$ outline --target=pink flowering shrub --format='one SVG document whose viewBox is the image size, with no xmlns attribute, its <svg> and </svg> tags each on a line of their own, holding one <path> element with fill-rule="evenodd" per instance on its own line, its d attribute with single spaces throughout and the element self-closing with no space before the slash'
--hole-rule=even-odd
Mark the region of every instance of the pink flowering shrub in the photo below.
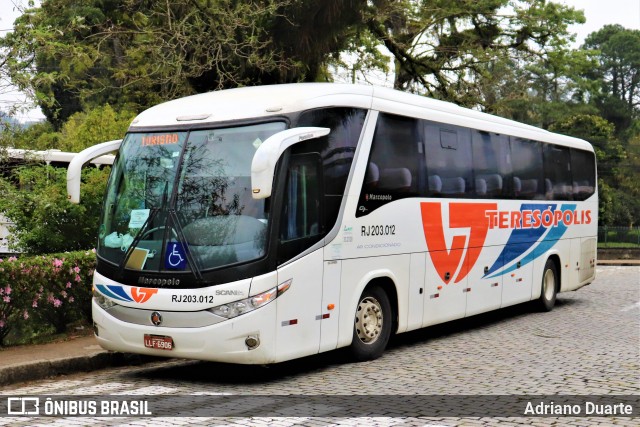
<svg viewBox="0 0 640 427">
<path fill-rule="evenodd" d="M 64 332 L 68 324 L 80 320 L 91 321 L 92 274 L 95 267 L 95 254 L 91 251 L 81 251 L 61 254 L 43 255 L 27 257 L 0 259 L 0 347 L 11 330 L 15 333 L 26 329 L 21 327 L 26 322 L 30 322 L 32 326 L 31 330 L 44 331 L 53 327 L 57 333 Z"/>
<path fill-rule="evenodd" d="M 25 281 L 18 281 L 14 280 L 16 267 L 18 266 L 18 260 L 14 257 L 10 257 L 6 259 L 0 259 L 0 347 L 3 343 L 5 338 L 15 325 L 16 321 L 20 321 L 20 315 L 24 315 L 24 311 L 28 303 L 28 297 L 29 289 L 24 287 Z"/>
</svg>

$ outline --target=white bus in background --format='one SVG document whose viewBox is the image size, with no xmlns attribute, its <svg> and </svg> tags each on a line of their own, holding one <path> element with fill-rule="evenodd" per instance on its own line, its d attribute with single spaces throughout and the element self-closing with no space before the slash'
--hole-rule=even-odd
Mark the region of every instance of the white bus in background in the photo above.
<svg viewBox="0 0 640 427">
<path fill-rule="evenodd" d="M 445 103 L 384 88 L 330 84 L 295 84 L 235 89 L 202 94 L 161 104 L 141 113 L 131 124 L 112 170 L 103 207 L 94 284 L 93 315 L 96 338 L 104 348 L 137 353 L 239 363 L 273 363 L 348 346 L 358 361 L 380 357 L 391 335 L 533 300 L 544 310 L 552 309 L 558 292 L 573 291 L 593 281 L 595 274 L 598 200 L 594 151 L 587 142 Z M 69 192 L 77 194 L 77 180 L 69 179 Z M 119 145 L 120 141 L 105 143 L 104 151 Z M 92 156 L 103 148 L 94 146 Z"/>
<path fill-rule="evenodd" d="M 9 229 L 14 224 L 1 214 L 0 215 L 0 258 L 8 254 L 13 254 L 14 252 L 9 246 L 9 239 L 10 233 Z"/>
<path fill-rule="evenodd" d="M 32 150 L 9 148 L 0 150 L 0 175 L 8 178 L 13 168 L 29 165 L 47 165 L 58 167 L 68 168 L 70 163 L 77 153 L 69 152 L 65 152 L 53 149 L 49 150 Z M 17 253 L 9 244 L 11 228 L 15 224 L 0 213 L 0 256 Z M 102 155 L 91 160 L 91 164 L 97 167 L 112 164 L 115 156 L 111 155 Z"/>
</svg>

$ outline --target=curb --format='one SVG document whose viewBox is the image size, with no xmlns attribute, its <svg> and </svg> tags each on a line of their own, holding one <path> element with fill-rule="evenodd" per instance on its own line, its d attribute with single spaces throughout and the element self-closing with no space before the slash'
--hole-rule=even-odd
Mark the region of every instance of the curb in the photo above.
<svg viewBox="0 0 640 427">
<path fill-rule="evenodd" d="M 151 357 L 117 352 L 109 352 L 105 351 L 91 356 L 82 356 L 34 362 L 20 365 L 13 365 L 0 368 L 0 386 L 5 386 L 18 383 L 42 379 L 60 375 L 66 375 L 81 372 L 89 372 L 110 367 L 130 366 L 134 366 L 161 360 L 162 358 Z"/>
<path fill-rule="evenodd" d="M 632 259 L 624 260 L 600 260 L 600 258 L 597 262 L 597 266 L 640 266 L 640 260 Z"/>
</svg>

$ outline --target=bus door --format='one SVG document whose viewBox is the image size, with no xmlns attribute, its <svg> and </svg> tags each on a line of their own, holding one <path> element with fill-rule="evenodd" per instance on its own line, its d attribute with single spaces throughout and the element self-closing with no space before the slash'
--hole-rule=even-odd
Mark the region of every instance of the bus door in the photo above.
<svg viewBox="0 0 640 427">
<path fill-rule="evenodd" d="M 316 318 L 319 322 L 321 326 L 320 347 L 320 352 L 331 350 L 337 348 L 338 342 L 339 320 L 339 305 L 342 269 L 342 260 L 330 260 L 324 262 L 322 300 L 320 311 Z"/>
<path fill-rule="evenodd" d="M 277 320 L 277 357 L 280 361 L 319 352 L 323 289 L 323 273 L 324 257 L 322 247 L 290 262 L 322 239 L 323 233 L 322 173 L 320 156 L 316 153 L 291 155 L 284 190 L 279 232 L 278 263 L 284 265 L 278 268 L 278 284 L 291 280 L 291 286 L 283 296 L 278 299 Z"/>
</svg>

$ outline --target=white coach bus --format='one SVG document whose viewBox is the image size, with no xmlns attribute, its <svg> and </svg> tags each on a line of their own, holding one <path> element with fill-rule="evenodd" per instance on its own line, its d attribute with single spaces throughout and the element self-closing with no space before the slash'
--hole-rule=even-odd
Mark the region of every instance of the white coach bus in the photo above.
<svg viewBox="0 0 640 427">
<path fill-rule="evenodd" d="M 94 285 L 93 316 L 97 340 L 106 349 L 154 355 L 240 363 L 273 363 L 348 346 L 358 361 L 380 357 L 391 335 L 533 300 L 544 310 L 552 310 L 558 292 L 573 291 L 591 282 L 595 275 L 598 202 L 594 151 L 588 142 L 445 103 L 384 88 L 331 84 L 295 84 L 219 91 L 172 101 L 151 108 L 136 117 L 123 141 L 105 143 L 104 151 L 120 145 L 107 189 L 100 229 Z M 70 179 L 70 193 L 77 185 Z"/>
</svg>

